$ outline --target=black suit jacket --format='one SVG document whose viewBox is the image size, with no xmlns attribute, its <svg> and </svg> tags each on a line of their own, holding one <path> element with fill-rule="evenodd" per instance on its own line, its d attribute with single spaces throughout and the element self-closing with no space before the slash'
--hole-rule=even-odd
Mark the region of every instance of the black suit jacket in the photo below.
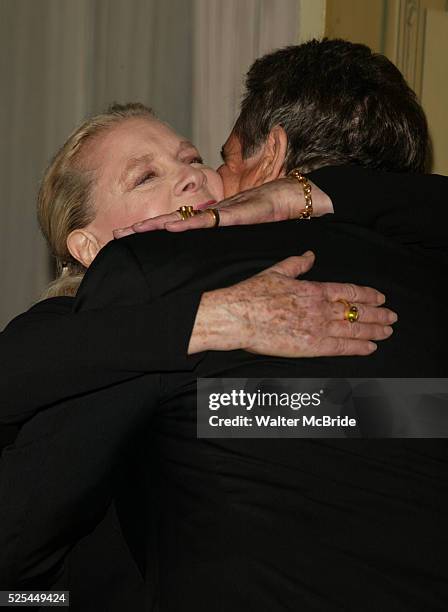
<svg viewBox="0 0 448 612">
<path fill-rule="evenodd" d="M 157 484 L 158 497 L 162 514 L 171 507 L 171 512 L 165 515 L 171 517 L 172 507 L 169 503 L 170 495 L 174 495 L 173 499 L 182 508 L 190 496 L 187 488 L 184 499 L 178 497 L 178 491 L 172 487 L 167 487 L 166 482 L 177 482 L 176 478 L 184 472 L 191 477 L 183 481 L 194 488 L 197 480 L 191 478 L 192 471 L 187 466 L 186 473 L 181 461 L 190 456 L 187 451 L 179 458 L 178 450 L 167 432 L 176 432 L 182 420 L 186 420 L 186 445 L 180 447 L 186 451 L 193 448 L 198 450 L 191 455 L 199 460 L 197 467 L 204 466 L 202 459 L 208 456 L 191 434 L 191 418 L 183 419 L 182 414 L 191 415 L 193 380 L 196 375 L 207 375 L 214 373 L 225 375 L 229 367 L 244 376 L 246 372 L 253 372 L 254 377 L 265 371 L 272 375 L 302 376 L 339 375 L 346 376 L 355 371 L 360 375 L 381 375 L 386 369 L 391 373 L 385 375 L 429 375 L 434 376 L 443 369 L 439 366 L 436 343 L 431 360 L 427 359 L 422 370 L 417 368 L 413 359 L 403 359 L 401 364 L 396 357 L 411 356 L 409 352 L 417 343 L 416 355 L 422 348 L 422 342 L 432 337 L 438 340 L 437 333 L 441 330 L 434 325 L 428 325 L 425 333 L 420 333 L 418 327 L 421 323 L 421 289 L 416 291 L 413 286 L 417 279 L 425 275 L 425 292 L 434 291 L 433 303 L 438 307 L 438 276 L 444 269 L 437 258 L 429 250 L 431 245 L 425 243 L 425 238 L 415 232 L 412 238 L 413 246 L 405 245 L 408 235 L 399 239 L 391 239 L 384 235 L 391 227 L 385 223 L 386 232 L 373 231 L 365 228 L 361 229 L 350 224 L 342 224 L 331 218 L 327 218 L 311 224 L 286 223 L 254 228 L 229 228 L 215 233 L 203 232 L 175 236 L 164 234 L 148 236 L 137 236 L 124 240 L 120 246 L 116 243 L 107 247 L 90 274 L 79 297 L 87 304 L 89 299 L 102 299 L 100 294 L 107 295 L 107 283 L 101 285 L 105 277 L 103 271 L 112 269 L 117 253 L 125 248 L 132 252 L 136 264 L 143 274 L 148 284 L 151 300 L 165 299 L 168 295 L 172 299 L 186 291 L 198 292 L 238 280 L 287 255 L 301 252 L 311 246 L 318 254 L 318 268 L 315 273 L 315 279 L 321 276 L 327 280 L 348 280 L 376 286 L 388 294 L 395 296 L 395 302 L 390 303 L 400 311 L 400 318 L 402 346 L 397 344 L 398 330 L 394 338 L 383 345 L 376 355 L 367 360 L 353 359 L 331 360 L 305 360 L 297 361 L 264 359 L 235 352 L 230 356 L 211 353 L 198 362 L 196 371 L 193 377 L 180 373 L 163 381 L 165 407 L 174 410 L 174 419 L 168 419 L 169 428 L 163 430 L 163 436 L 158 436 L 154 446 L 160 453 L 159 457 L 164 458 L 165 470 L 161 470 L 162 474 L 166 473 L 169 478 L 160 480 Z M 268 593 L 278 598 L 279 588 L 279 574 L 285 567 L 280 560 L 288 557 L 284 530 L 277 533 L 282 537 L 276 537 L 275 530 L 270 537 L 270 549 L 278 560 L 268 580 L 260 581 L 266 570 L 261 571 L 259 563 L 265 558 L 261 544 L 259 525 L 256 521 L 254 530 L 248 530 L 248 539 L 241 539 L 239 548 L 225 546 L 213 557 L 210 553 L 207 542 L 215 532 L 213 528 L 202 530 L 200 534 L 204 534 L 203 543 L 191 532 L 178 515 L 177 520 L 167 521 L 161 525 L 160 532 L 162 534 L 160 563 L 163 570 L 161 574 L 162 578 L 171 577 L 179 584 L 179 591 L 168 592 L 166 581 L 161 583 L 163 609 L 176 609 L 179 599 L 185 597 L 184 602 L 191 603 L 191 588 L 194 584 L 195 593 L 200 594 L 198 579 L 208 577 L 207 586 L 201 595 L 205 603 L 210 603 L 212 593 L 209 587 L 217 582 L 212 579 L 213 559 L 222 559 L 221 567 L 230 568 L 229 556 L 236 555 L 236 550 L 247 555 L 249 548 L 255 546 L 254 554 L 255 564 L 251 573 L 247 556 L 242 558 L 250 588 L 245 596 L 240 591 L 231 590 L 233 610 L 245 605 L 247 597 L 252 601 L 267 601 Z M 336 456 L 345 456 L 344 461 L 359 476 L 351 483 L 350 478 L 341 494 L 348 507 L 353 500 L 346 491 L 353 491 L 359 483 L 372 477 L 368 467 L 371 461 L 375 462 L 376 453 L 384 451 L 380 446 L 369 448 L 369 444 L 361 444 L 362 453 L 350 450 L 344 452 L 336 448 Z M 308 452 L 309 462 L 317 463 L 320 473 L 325 473 L 325 467 L 331 474 L 334 467 L 335 447 L 325 448 L 322 455 L 315 456 L 315 447 L 312 451 L 302 450 L 302 445 L 295 443 L 293 452 L 287 452 L 289 464 L 287 472 L 291 475 L 291 469 L 297 470 L 298 460 L 302 461 L 301 455 Z M 303 590 L 297 590 L 298 580 L 287 582 L 296 585 L 291 591 L 288 600 L 303 604 L 308 601 L 309 606 L 322 606 L 321 594 L 317 594 L 315 601 L 305 597 L 304 591 L 318 588 L 312 584 L 318 577 L 308 572 Z M 404 605 L 396 575 L 392 580 L 391 592 L 376 588 L 384 585 L 385 578 L 370 581 L 369 588 L 372 593 L 380 593 L 375 601 L 381 604 L 385 597 L 395 596 L 397 605 Z M 200 517 L 203 521 L 215 515 L 208 510 L 220 508 L 222 490 L 218 489 L 208 489 L 207 478 L 203 480 L 207 485 L 202 491 L 202 501 L 208 501 Z M 271 470 L 271 459 L 264 464 L 260 463 L 260 455 L 255 448 L 249 458 L 233 464 L 234 474 L 244 476 L 244 466 L 255 461 L 264 475 Z M 70 535 L 73 525 L 60 527 L 57 521 L 48 522 L 56 531 L 60 529 L 59 536 L 48 543 L 40 550 L 44 557 L 55 543 Z M 220 541 L 237 544 L 234 538 L 230 538 L 222 513 L 218 516 L 220 530 Z M 131 382 L 128 390 L 120 387 L 115 390 L 113 406 L 118 406 L 118 401 L 127 402 L 127 393 L 133 394 Z M 288 501 L 287 505 L 280 504 L 280 508 L 293 514 L 300 505 L 297 492 Z M 268 512 L 261 516 L 261 523 L 270 523 L 277 519 L 286 524 L 285 515 L 274 515 L 272 506 Z M 107 441 L 100 440 L 99 448 L 95 448 L 96 458 L 109 456 L 111 452 Z M 358 530 L 354 532 L 360 535 L 365 533 L 366 517 L 361 514 L 359 522 L 349 523 L 349 529 L 353 531 L 355 526 Z M 401 463 L 409 460 L 409 453 L 401 449 L 392 450 L 390 455 Z M 146 555 L 146 550 L 139 549 L 138 542 L 131 540 L 135 553 L 144 571 L 143 565 Z M 45 570 L 51 571 L 55 564 L 59 563 L 67 549 L 57 551 Z M 241 562 L 223 576 L 223 584 L 228 584 L 232 577 L 241 571 Z M 195 570 L 194 579 L 187 584 L 185 566 L 189 557 L 190 567 Z M 180 533 L 182 537 L 175 538 L 178 548 L 173 548 L 173 539 L 165 535 L 172 524 L 175 533 Z M 361 561 L 348 566 L 359 578 L 361 565 L 366 562 L 361 554 Z M 321 486 L 318 479 L 313 479 L 311 471 L 305 481 L 319 490 Z M 223 461 L 235 454 L 234 449 L 223 448 Z M 235 518 L 240 529 L 245 529 L 246 522 L 243 515 Z M 260 488 L 261 500 L 269 498 L 269 487 Z M 338 602 L 345 587 L 342 580 L 342 587 L 334 596 L 334 603 Z M 18 450 L 23 442 L 23 437 L 16 447 L 10 451 L 10 456 L 17 456 Z M 390 344 L 385 360 L 379 360 L 382 349 Z M 363 456 L 359 466 L 349 461 L 359 454 Z M 178 462 L 182 469 L 171 471 L 165 467 Z M 172 558 L 175 552 L 176 563 L 170 572 L 167 563 Z M 383 494 L 374 490 L 373 501 L 377 503 Z M 11 480 L 10 498 L 15 499 L 14 481 Z M 31 550 L 22 549 L 22 561 L 29 556 Z M 40 510 L 38 504 L 33 507 L 33 516 L 38 517 Z M 29 564 L 30 575 L 36 575 L 36 565 Z M 276 609 L 283 609 L 286 600 L 278 600 Z M 359 363 L 367 364 L 368 360 L 371 365 L 361 366 L 367 368 L 365 373 L 359 370 Z M 275 540 L 281 543 L 282 555 L 274 545 Z M 354 551 L 346 551 L 340 555 L 347 559 Z M 331 530 L 327 526 L 326 539 L 324 535 L 323 542 L 327 541 Z M 114 277 L 113 282 L 122 282 L 125 277 Z M 275 452 L 281 452 L 282 446 L 274 445 Z M 383 514 L 389 506 L 383 504 L 380 509 Z M 351 272 L 342 272 L 348 265 L 352 266 Z M 357 266 L 353 268 L 353 252 L 357 255 L 355 262 Z M 396 551 L 394 546 L 391 551 L 386 551 L 386 557 Z M 412 523 L 413 526 L 420 524 L 417 516 Z M 419 540 L 418 548 L 419 552 L 425 552 Z M 429 269 L 433 269 L 433 277 L 425 272 Z M 404 581 L 409 587 L 409 572 Z M 413 307 L 409 308 L 409 299 L 414 300 Z M 72 485 L 75 491 L 79 484 L 75 481 Z M 431 517 L 434 518 L 434 508 L 430 507 Z M 35 545 L 35 540 L 31 539 L 30 549 Z M 212 491 L 207 500 L 205 491 Z M 19 562 L 16 566 L 20 575 L 21 571 Z M 4 472 L 8 475 L 8 461 Z M 331 503 L 331 498 L 320 504 Z M 390 372 L 388 368 L 393 365 L 395 369 Z M 430 459 L 435 462 L 437 453 Z M 292 540 L 289 544 L 289 552 L 291 553 Z M 183 543 L 188 544 L 187 550 L 183 547 Z M 227 255 L 224 263 L 222 253 Z M 414 488 L 416 483 L 411 479 L 411 483 Z M 45 534 L 40 533 L 38 538 L 44 536 L 45 541 Z M 37 575 L 43 568 L 38 567 Z M 189 250 L 185 259 L 185 249 Z M 92 406 L 97 405 L 94 398 Z M 162 421 L 167 415 L 164 411 Z M 73 415 L 73 410 L 66 413 Z M 175 454 L 170 458 L 170 451 Z M 320 524 L 317 516 L 316 525 Z M 116 427 L 112 421 L 111 428 Z M 166 446 L 160 443 L 165 440 Z M 317 554 L 317 562 L 321 558 Z M 256 479 L 256 473 L 251 475 Z M 358 557 L 361 552 L 358 547 Z M 199 574 L 195 571 L 201 568 Z M 9 515 L 5 518 L 10 521 Z"/>
<path fill-rule="evenodd" d="M 400 610 L 444 609 L 448 600 L 448 574 L 444 562 L 448 541 L 445 520 L 448 509 L 448 498 L 445 485 L 448 474 L 448 447 L 445 440 L 281 440 L 249 439 L 205 440 L 196 438 L 196 377 L 446 377 L 448 367 L 443 355 L 448 336 L 446 323 L 435 319 L 422 324 L 423 311 L 441 312 L 443 301 L 439 287 L 447 262 L 362 228 L 328 217 L 310 224 L 289 222 L 246 228 L 226 228 L 218 232 L 177 235 L 158 234 L 151 243 L 153 256 L 148 257 L 145 236 L 125 238 L 141 263 L 156 298 L 186 287 L 212 287 L 234 282 L 304 248 L 314 248 L 320 256 L 310 278 L 365 282 L 383 290 L 400 316 L 394 335 L 371 357 L 286 360 L 251 355 L 238 351 L 228 354 L 208 352 L 192 373 L 162 376 L 163 393 L 146 458 L 138 457 L 137 465 L 151 465 L 157 474 L 159 584 L 160 610 L 196 609 L 235 610 L 255 609 L 292 610 L 378 610 L 382 608 Z M 135 507 L 128 510 L 135 522 Z M 143 506 L 141 522 L 148 516 Z"/>
</svg>

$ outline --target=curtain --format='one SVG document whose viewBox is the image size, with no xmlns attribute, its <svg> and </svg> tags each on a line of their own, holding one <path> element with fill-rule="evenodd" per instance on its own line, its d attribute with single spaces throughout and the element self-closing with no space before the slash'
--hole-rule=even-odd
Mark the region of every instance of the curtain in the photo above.
<svg viewBox="0 0 448 612">
<path fill-rule="evenodd" d="M 89 12 L 88 0 L 73 2 L 65 0 L 1 0 L 0 5 L 0 76 L 1 98 L 0 129 L 0 286 L 2 297 L 0 301 L 0 328 L 14 315 L 24 310 L 37 298 L 49 279 L 49 259 L 44 241 L 39 232 L 35 212 L 36 193 L 40 177 L 50 156 L 64 137 L 82 117 L 85 111 L 84 89 L 85 85 L 87 17 Z"/>
<path fill-rule="evenodd" d="M 299 44 L 299 22 L 300 0 L 292 0 L 194 0 L 193 82 L 193 139 L 207 163 L 216 167 L 221 163 L 219 153 L 237 117 L 244 75 L 249 67 L 256 58 L 274 49 L 291 44 Z"/>
<path fill-rule="evenodd" d="M 91 82 L 87 92 L 90 97 L 88 106 L 89 113 L 98 112 L 113 101 L 118 102 L 140 101 L 152 106 L 160 118 L 169 122 L 186 137 L 191 138 L 192 76 L 192 0 L 94 0 L 93 5 L 93 36 L 89 66 L 91 73 Z"/>
</svg>

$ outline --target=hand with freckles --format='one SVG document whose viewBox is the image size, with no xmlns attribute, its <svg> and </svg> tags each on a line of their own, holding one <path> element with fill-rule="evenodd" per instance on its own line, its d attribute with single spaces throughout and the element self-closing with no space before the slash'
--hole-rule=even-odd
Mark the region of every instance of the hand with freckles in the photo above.
<svg viewBox="0 0 448 612">
<path fill-rule="evenodd" d="M 374 289 L 345 283 L 325 283 L 299 280 L 295 278 L 309 271 L 315 262 L 314 253 L 308 252 L 303 255 L 290 257 L 248 279 L 230 287 L 205 293 L 201 300 L 188 350 L 190 354 L 205 350 L 227 350 L 242 349 L 255 353 L 284 357 L 306 357 L 352 355 L 369 355 L 378 347 L 372 340 L 384 340 L 392 334 L 391 324 L 398 319 L 394 312 L 381 306 L 385 300 L 384 295 Z M 357 305 L 360 314 L 358 322 L 352 323 L 344 319 L 345 305 L 336 301 L 341 298 Z"/>
</svg>

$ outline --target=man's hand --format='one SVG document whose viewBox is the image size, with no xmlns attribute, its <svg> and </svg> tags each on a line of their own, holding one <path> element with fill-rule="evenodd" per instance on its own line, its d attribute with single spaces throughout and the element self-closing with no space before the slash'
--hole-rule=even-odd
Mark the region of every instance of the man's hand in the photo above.
<svg viewBox="0 0 448 612">
<path fill-rule="evenodd" d="M 188 349 L 189 354 L 207 350 L 228 350 L 241 349 L 260 354 L 284 357 L 305 357 L 351 355 L 369 355 L 378 348 L 372 340 L 382 340 L 390 336 L 392 332 L 390 325 L 397 320 L 397 315 L 387 308 L 378 307 L 385 302 L 384 295 L 372 288 L 340 283 L 325 283 L 295 280 L 295 277 L 310 270 L 314 263 L 314 254 L 309 252 L 301 256 L 290 257 L 254 276 L 231 287 L 203 294 Z M 337 299 L 345 299 L 359 308 L 359 321 L 354 323 L 344 320 L 345 306 Z"/>
<path fill-rule="evenodd" d="M 245 191 L 212 206 L 220 212 L 220 226 L 257 224 L 298 218 L 300 211 L 304 209 L 305 205 L 303 189 L 296 179 L 283 178 L 265 184 L 259 187 Z M 204 211 L 184 221 L 180 219 L 180 213 L 175 212 L 148 219 L 128 227 L 115 230 L 114 237 L 119 238 L 134 233 L 166 229 L 172 232 L 180 232 L 192 229 L 199 229 L 212 227 L 214 223 L 213 217 Z M 334 211 L 330 198 L 314 184 L 310 182 L 312 186 L 313 210 L 313 216 L 321 216 Z"/>
</svg>

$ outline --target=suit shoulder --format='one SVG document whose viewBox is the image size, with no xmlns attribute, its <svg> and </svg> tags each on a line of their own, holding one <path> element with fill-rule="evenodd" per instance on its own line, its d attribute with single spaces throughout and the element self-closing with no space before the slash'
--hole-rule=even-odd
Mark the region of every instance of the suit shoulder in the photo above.
<svg viewBox="0 0 448 612">
<path fill-rule="evenodd" d="M 121 240 L 113 240 L 103 247 L 87 271 L 81 284 L 76 297 L 75 310 L 82 308 L 103 308 L 115 302 L 118 306 L 137 303 L 150 299 L 149 289 L 139 261 L 132 250 Z"/>
</svg>

